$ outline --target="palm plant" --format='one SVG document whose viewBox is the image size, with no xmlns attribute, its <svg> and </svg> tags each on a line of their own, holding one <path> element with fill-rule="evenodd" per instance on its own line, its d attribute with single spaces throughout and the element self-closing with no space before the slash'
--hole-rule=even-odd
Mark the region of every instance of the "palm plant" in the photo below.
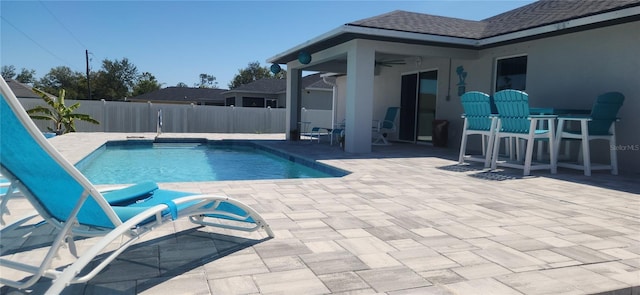
<svg viewBox="0 0 640 295">
<path fill-rule="evenodd" d="M 75 132 L 75 121 L 76 119 L 94 124 L 100 124 L 97 120 L 93 119 L 90 115 L 74 113 L 80 105 L 79 102 L 67 107 L 64 100 L 65 94 L 64 88 L 60 90 L 58 98 L 52 98 L 46 93 L 38 89 L 34 88 L 32 90 L 42 97 L 49 107 L 43 106 L 37 106 L 27 111 L 31 118 L 37 120 L 49 120 L 54 123 L 55 129 L 47 127 L 49 131 L 54 132 L 58 135 L 64 134 L 70 132 Z"/>
</svg>

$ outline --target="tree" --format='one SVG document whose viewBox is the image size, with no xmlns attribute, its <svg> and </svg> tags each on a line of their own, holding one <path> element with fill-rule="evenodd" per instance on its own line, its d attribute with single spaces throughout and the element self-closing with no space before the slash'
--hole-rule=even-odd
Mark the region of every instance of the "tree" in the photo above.
<svg viewBox="0 0 640 295">
<path fill-rule="evenodd" d="M 60 90 L 65 89 L 66 97 L 70 99 L 79 99 L 85 97 L 86 89 L 86 80 L 81 72 L 75 72 L 66 66 L 59 66 L 52 69 L 42 78 L 34 83 L 34 87 L 38 88 L 48 93 L 58 93 Z"/>
<path fill-rule="evenodd" d="M 218 89 L 218 82 L 216 82 L 216 77 L 208 74 L 203 73 L 199 75 L 200 80 L 199 84 L 197 83 L 193 86 L 200 88 L 211 88 Z"/>
<path fill-rule="evenodd" d="M 29 84 L 33 84 L 35 81 L 35 70 L 31 69 L 32 70 L 27 70 L 26 68 L 22 68 L 20 73 L 16 76 L 15 80 L 21 83 Z"/>
<path fill-rule="evenodd" d="M 147 93 L 152 92 L 161 88 L 161 85 L 151 73 L 147 72 L 143 72 L 134 88 L 132 95 L 136 96 Z"/>
<path fill-rule="evenodd" d="M 229 84 L 228 87 L 231 89 L 235 88 L 241 85 L 245 84 L 264 78 L 274 78 L 274 76 L 267 67 L 261 67 L 259 61 L 253 61 L 255 62 L 250 62 L 246 68 L 237 70 L 239 71 L 234 78 Z"/>
<path fill-rule="evenodd" d="M 124 100 L 126 97 L 131 96 L 133 89 L 139 78 L 137 67 L 131 63 L 126 57 L 121 60 L 117 60 L 112 61 L 105 59 L 103 62 L 102 69 L 97 72 L 95 79 L 92 79 L 93 90 L 94 95 L 97 99 L 118 100 Z"/>
<path fill-rule="evenodd" d="M 182 82 L 178 82 L 180 83 L 177 83 L 175 87 L 189 87 L 186 83 Z"/>
<path fill-rule="evenodd" d="M 16 77 L 16 70 L 15 66 L 11 65 L 4 65 L 6 66 L 2 66 L 1 72 L 1 76 L 6 79 L 12 79 L 15 75 Z"/>
<path fill-rule="evenodd" d="M 55 129 L 47 128 L 58 135 L 70 132 L 75 132 L 75 121 L 76 119 L 99 125 L 99 122 L 86 114 L 73 113 L 79 108 L 80 103 L 76 103 L 70 106 L 65 106 L 65 89 L 60 90 L 58 99 L 52 98 L 46 93 L 34 87 L 33 91 L 40 95 L 49 107 L 39 106 L 33 108 L 27 111 L 32 119 L 41 120 L 50 120 L 54 122 Z"/>
<path fill-rule="evenodd" d="M 287 77 L 287 71 L 285 70 L 279 70 L 281 71 L 277 73 L 272 76 L 276 79 L 286 79 Z"/>
</svg>

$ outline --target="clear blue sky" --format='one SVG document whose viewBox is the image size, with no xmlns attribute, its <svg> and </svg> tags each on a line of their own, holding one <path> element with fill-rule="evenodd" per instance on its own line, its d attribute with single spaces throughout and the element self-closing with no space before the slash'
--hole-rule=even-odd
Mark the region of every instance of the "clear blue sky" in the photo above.
<svg viewBox="0 0 640 295">
<path fill-rule="evenodd" d="M 34 69 L 38 80 L 56 66 L 68 66 L 74 71 L 85 72 L 85 49 L 89 49 L 91 70 L 99 70 L 104 59 L 113 60 L 127 58 L 142 72 L 151 72 L 165 88 L 183 82 L 190 86 L 197 82 L 201 72 L 216 76 L 219 88 L 226 88 L 235 75 L 250 62 L 257 61 L 266 66 L 266 59 L 347 23 L 396 10 L 403 10 L 473 20 L 479 20 L 534 2 L 523 0 L 489 0 L 359 1 L 96 1 L 11 1 L 2 0 L 0 4 L 1 26 L 1 44 L 0 65 L 14 65 L 18 74 L 22 68 Z"/>
</svg>

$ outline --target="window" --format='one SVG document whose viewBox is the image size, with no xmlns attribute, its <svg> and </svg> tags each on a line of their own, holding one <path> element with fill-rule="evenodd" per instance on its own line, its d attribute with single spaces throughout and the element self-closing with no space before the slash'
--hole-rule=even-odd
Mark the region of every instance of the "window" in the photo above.
<svg viewBox="0 0 640 295">
<path fill-rule="evenodd" d="M 267 99 L 266 102 L 266 106 L 273 108 L 277 108 L 278 106 L 277 101 L 278 103 L 277 99 Z"/>
<path fill-rule="evenodd" d="M 260 107 L 264 108 L 265 106 L 265 99 L 261 97 L 243 97 L 242 99 L 243 103 L 242 107 Z"/>
<path fill-rule="evenodd" d="M 512 89 L 524 91 L 526 88 L 527 57 L 528 56 L 519 56 L 517 57 L 498 59 L 496 63 L 496 69 L 495 92 L 507 89 Z"/>
<path fill-rule="evenodd" d="M 228 106 L 235 105 L 235 97 L 229 97 L 225 99 L 225 105 Z"/>
</svg>

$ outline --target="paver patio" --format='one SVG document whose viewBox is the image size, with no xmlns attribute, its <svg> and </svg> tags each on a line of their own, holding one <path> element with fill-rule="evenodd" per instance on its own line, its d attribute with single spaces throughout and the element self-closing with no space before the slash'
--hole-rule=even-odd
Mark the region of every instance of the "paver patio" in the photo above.
<svg viewBox="0 0 640 295">
<path fill-rule="evenodd" d="M 350 171 L 349 175 L 339 178 L 173 183 L 159 184 L 164 188 L 211 194 L 224 194 L 250 204 L 269 222 L 277 237 L 268 240 L 263 232 L 250 234 L 198 227 L 183 219 L 157 229 L 128 250 L 89 283 L 69 286 L 64 292 L 70 294 L 451 294 L 640 294 L 640 175 L 613 176 L 601 171 L 585 178 L 579 171 L 560 169 L 557 175 L 535 170 L 532 177 L 521 177 L 521 170 L 487 172 L 479 166 L 457 165 L 457 151 L 421 145 L 395 143 L 389 146 L 376 146 L 371 154 L 359 155 L 347 154 L 335 146 L 306 141 L 282 142 L 282 135 L 243 134 L 166 134 L 162 137 L 195 137 L 261 140 L 264 144 Z M 55 233 L 47 224 L 37 227 L 34 234 L 24 237 L 24 229 L 2 230 L 2 256 L 15 260 L 36 262 Z M 108 139 L 123 139 L 133 134 L 77 133 L 53 138 L 51 142 L 74 164 Z M 9 221 L 16 220 L 34 211 L 28 202 L 19 198 L 9 202 Z M 39 283 L 26 291 L 3 286 L 0 294 L 41 294 L 51 282 L 42 278 Z M 64 248 L 56 263 L 64 267 L 72 258 Z M 20 274 L 0 268 L 2 277 L 21 278 Z M 79 253 L 91 244 L 91 238 L 77 242 Z M 35 219 L 26 224 L 28 228 L 41 220 Z M 152 139 L 155 134 L 142 134 Z"/>
</svg>

